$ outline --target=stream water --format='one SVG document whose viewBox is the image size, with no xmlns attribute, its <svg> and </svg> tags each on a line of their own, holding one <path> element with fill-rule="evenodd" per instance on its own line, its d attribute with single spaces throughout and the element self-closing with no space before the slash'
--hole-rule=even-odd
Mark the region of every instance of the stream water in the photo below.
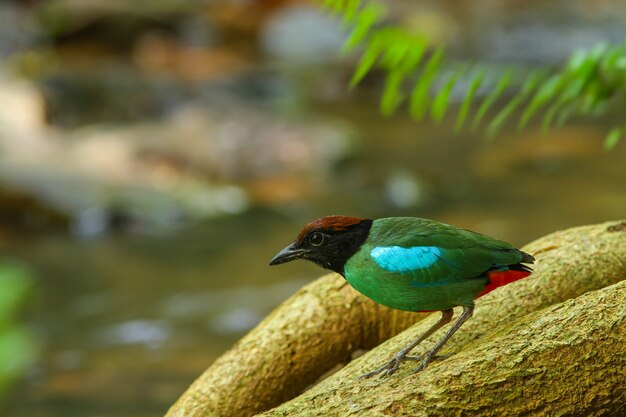
<svg viewBox="0 0 626 417">
<path fill-rule="evenodd" d="M 268 260 L 291 240 L 306 222 L 327 214 L 343 214 L 361 217 L 414 216 L 431 218 L 494 236 L 518 245 L 563 228 L 626 217 L 626 144 L 623 139 L 611 152 L 601 146 L 608 130 L 624 121 L 621 113 L 590 121 L 575 120 L 544 135 L 532 126 L 520 133 L 512 127 L 487 142 L 481 130 L 452 134 L 454 120 L 446 118 L 440 126 L 412 121 L 404 115 L 382 117 L 372 96 L 381 92 L 381 78 L 374 76 L 352 94 L 347 87 L 355 62 L 335 60 L 345 34 L 320 11 L 296 1 L 147 2 L 155 7 L 135 8 L 135 2 L 40 1 L 0 3 L 0 254 L 31 266 L 38 292 L 24 321 L 38 340 L 39 358 L 10 392 L 3 417 L 149 417 L 162 415 L 189 384 L 223 352 L 283 300 L 323 272 L 303 261 L 269 268 Z M 576 48 L 623 40 L 623 1 L 499 2 L 475 0 L 470 8 L 458 1 L 393 1 L 392 18 L 442 44 L 450 42 L 459 59 L 548 66 L 560 63 Z M 299 67 L 289 60 L 312 59 Z"/>
<path fill-rule="evenodd" d="M 355 105 L 319 110 L 352 125 L 357 144 L 351 155 L 326 175 L 310 193 L 294 202 L 270 207 L 259 202 L 243 214 L 229 215 L 155 235 L 110 234 L 96 239 L 78 239 L 62 234 L 14 239 L 8 253 L 31 264 L 39 277 L 40 303 L 31 320 L 42 345 L 41 359 L 11 396 L 11 415 L 35 417 L 102 416 L 145 416 L 162 414 L 184 389 L 222 352 L 282 300 L 322 272 L 312 265 L 297 262 L 270 269 L 266 264 L 272 255 L 291 240 L 301 225 L 312 218 L 333 212 L 364 216 L 413 215 L 432 218 L 486 233 L 519 245 L 557 229 L 623 217 L 626 212 L 626 185 L 625 146 L 606 153 L 601 147 L 602 125 L 578 124 L 543 137 L 535 132 L 505 135 L 493 143 L 483 144 L 479 135 L 451 136 L 446 128 L 418 127 L 406 119 L 382 119 L 374 110 Z"/>
</svg>

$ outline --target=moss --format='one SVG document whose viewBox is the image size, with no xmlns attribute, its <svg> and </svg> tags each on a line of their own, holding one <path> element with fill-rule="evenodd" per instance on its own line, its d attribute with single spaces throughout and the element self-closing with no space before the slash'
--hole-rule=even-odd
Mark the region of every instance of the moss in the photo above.
<svg viewBox="0 0 626 417">
<path fill-rule="evenodd" d="M 615 392 L 626 379 L 616 374 L 624 370 L 624 310 L 614 306 L 625 306 L 623 285 L 580 296 L 616 283 L 626 277 L 626 233 L 616 233 L 616 226 L 626 222 L 618 221 L 557 232 L 529 244 L 523 249 L 537 257 L 536 272 L 528 278 L 503 287 L 479 299 L 474 317 L 446 344 L 448 352 L 460 352 L 449 359 L 432 363 L 424 372 L 412 375 L 410 366 L 404 366 L 389 379 L 356 380 L 356 376 L 378 365 L 434 323 L 439 315 L 420 320 L 424 315 L 393 311 L 377 305 L 356 293 L 337 275 L 328 275 L 305 287 L 284 303 L 205 372 L 169 411 L 168 416 L 248 416 L 270 408 L 301 394 L 296 398 L 265 414 L 269 416 L 364 415 L 458 415 L 465 410 L 474 410 L 476 415 L 500 415 L 504 412 L 535 415 L 550 414 L 602 414 L 604 409 L 612 413 L 616 406 Z M 353 350 L 378 346 L 302 394 L 304 389 L 325 372 L 345 360 Z M 386 342 L 379 344 L 416 321 L 420 322 Z M 428 339 L 417 349 L 422 350 L 432 347 L 433 341 Z"/>
<path fill-rule="evenodd" d="M 328 409 L 340 409 L 344 415 L 354 415 L 353 411 L 342 405 L 349 402 L 368 406 L 360 408 L 358 416 L 382 416 L 392 408 L 395 415 L 499 415 L 619 415 L 626 410 L 626 360 L 624 352 L 626 347 L 626 280 L 614 285 L 527 315 L 511 327 L 511 332 L 474 345 L 446 361 L 435 364 L 419 375 L 404 373 L 395 380 L 402 384 L 374 384 L 361 391 L 352 391 L 352 382 L 345 380 L 339 390 L 351 394 L 339 402 L 332 391 L 322 390 L 315 408 L 304 408 L 308 401 L 307 394 L 263 415 L 271 416 L 280 411 L 292 416 L 326 415 Z M 588 356 L 593 350 L 597 356 L 591 360 Z M 595 349 L 602 342 L 602 350 Z"/>
</svg>

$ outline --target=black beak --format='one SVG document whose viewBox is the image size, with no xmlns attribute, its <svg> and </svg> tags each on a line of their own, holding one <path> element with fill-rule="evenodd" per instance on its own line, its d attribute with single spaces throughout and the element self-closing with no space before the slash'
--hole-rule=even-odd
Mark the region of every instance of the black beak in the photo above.
<svg viewBox="0 0 626 417">
<path fill-rule="evenodd" d="M 276 265 L 288 262 L 293 260 L 302 258 L 303 254 L 307 252 L 305 249 L 297 248 L 295 243 L 293 243 L 283 249 L 276 255 L 272 259 L 269 263 L 269 265 Z"/>
</svg>

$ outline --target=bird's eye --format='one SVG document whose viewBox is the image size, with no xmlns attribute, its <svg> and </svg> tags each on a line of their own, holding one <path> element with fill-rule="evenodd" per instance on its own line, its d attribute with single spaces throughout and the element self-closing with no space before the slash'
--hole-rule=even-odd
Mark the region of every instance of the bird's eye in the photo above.
<svg viewBox="0 0 626 417">
<path fill-rule="evenodd" d="M 324 236 L 322 233 L 316 232 L 312 234 L 311 234 L 309 238 L 309 242 L 314 246 L 321 246 L 324 241 Z"/>
</svg>

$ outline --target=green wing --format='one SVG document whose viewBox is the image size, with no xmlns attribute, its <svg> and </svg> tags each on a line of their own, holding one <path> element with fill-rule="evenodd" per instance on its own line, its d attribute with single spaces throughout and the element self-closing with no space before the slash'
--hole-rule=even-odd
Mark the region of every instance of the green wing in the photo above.
<svg viewBox="0 0 626 417">
<path fill-rule="evenodd" d="M 379 219 L 374 221 L 367 244 L 371 257 L 384 269 L 411 277 L 416 284 L 443 285 L 481 276 L 490 269 L 504 268 L 508 265 L 519 263 L 523 257 L 522 252 L 507 243 L 473 232 L 430 220 L 417 218 L 406 217 Z"/>
</svg>

